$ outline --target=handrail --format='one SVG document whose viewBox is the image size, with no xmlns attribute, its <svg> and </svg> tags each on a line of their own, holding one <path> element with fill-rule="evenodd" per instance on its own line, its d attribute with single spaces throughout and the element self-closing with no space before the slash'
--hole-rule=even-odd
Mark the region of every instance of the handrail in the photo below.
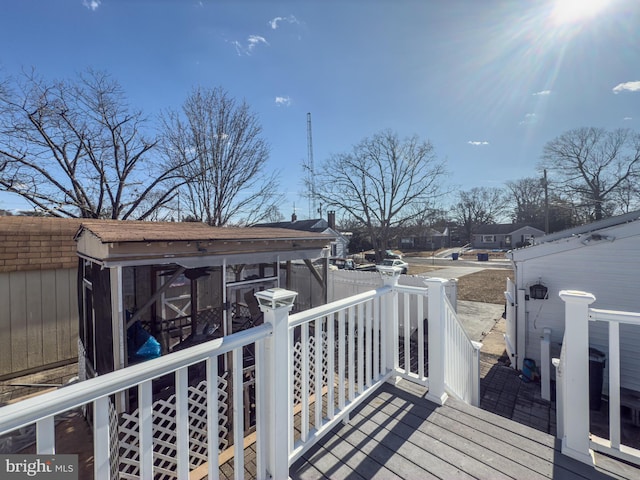
<svg viewBox="0 0 640 480">
<path fill-rule="evenodd" d="M 447 297 L 443 296 L 445 331 L 445 340 L 447 360 L 444 366 L 445 370 L 445 380 L 448 392 L 474 406 L 478 406 L 480 401 L 479 364 L 479 351 L 483 345 L 479 342 L 473 341 L 458 321 L 456 313 Z"/>
<path fill-rule="evenodd" d="M 328 304 L 315 307 L 289 316 L 289 327 L 295 327 L 308 322 L 316 318 L 333 314 L 345 309 L 356 305 L 374 298 L 383 295 L 392 291 L 391 286 L 382 286 L 382 287 L 355 295 L 341 300 L 337 300 Z"/>
<path fill-rule="evenodd" d="M 601 321 L 616 322 L 636 325 L 640 325 L 640 313 L 634 312 L 617 311 L 604 309 L 589 308 L 589 321 Z"/>
<path fill-rule="evenodd" d="M 640 325 L 640 313 L 590 308 L 589 305 L 596 300 L 595 296 L 587 292 L 568 290 L 563 290 L 559 294 L 565 305 L 565 329 L 562 349 L 557 371 L 560 379 L 557 388 L 558 433 L 562 438 L 562 453 L 589 464 L 593 462 L 592 450 L 597 450 L 618 458 L 638 464 L 640 460 L 640 452 L 621 443 L 622 430 L 620 414 L 622 385 L 622 369 L 620 324 Z M 589 321 L 608 322 L 608 385 L 609 433 L 608 438 L 601 438 L 590 430 L 589 402 L 581 401 L 590 394 L 589 364 L 588 349 L 590 345 L 589 330 Z"/>
<path fill-rule="evenodd" d="M 61 413 L 89 403 L 95 400 L 137 385 L 147 381 L 203 361 L 214 355 L 220 355 L 267 337 L 272 333 L 272 325 L 265 324 L 218 339 L 213 340 L 126 368 L 126 377 L 122 370 L 111 372 L 12 404 L 2 407 L 2 415 L 0 415 L 0 435 L 34 423 L 40 419 Z"/>
</svg>

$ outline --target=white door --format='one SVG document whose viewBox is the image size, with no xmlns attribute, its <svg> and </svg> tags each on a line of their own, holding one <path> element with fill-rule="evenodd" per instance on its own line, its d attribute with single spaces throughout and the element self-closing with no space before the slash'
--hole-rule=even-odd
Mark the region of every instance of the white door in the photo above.
<svg viewBox="0 0 640 480">
<path fill-rule="evenodd" d="M 516 307 L 517 303 L 516 286 L 510 278 L 507 278 L 507 287 L 505 292 L 506 302 L 506 329 L 505 338 L 506 350 L 512 367 L 516 369 L 517 349 L 517 312 Z"/>
</svg>

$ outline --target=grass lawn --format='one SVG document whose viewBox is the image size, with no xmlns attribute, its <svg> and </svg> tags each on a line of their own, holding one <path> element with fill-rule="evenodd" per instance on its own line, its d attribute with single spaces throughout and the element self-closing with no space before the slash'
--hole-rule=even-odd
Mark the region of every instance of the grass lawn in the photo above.
<svg viewBox="0 0 640 480">
<path fill-rule="evenodd" d="M 513 272 L 509 269 L 484 269 L 486 270 L 463 276 L 458 281 L 458 299 L 466 301 L 472 301 L 499 304 L 505 303 L 504 292 L 506 288 L 506 278 L 509 277 L 513 279 Z"/>
</svg>

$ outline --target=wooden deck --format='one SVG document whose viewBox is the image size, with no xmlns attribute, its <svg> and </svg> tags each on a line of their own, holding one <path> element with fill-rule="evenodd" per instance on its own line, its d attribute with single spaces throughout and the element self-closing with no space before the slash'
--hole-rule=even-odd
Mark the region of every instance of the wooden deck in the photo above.
<svg viewBox="0 0 640 480">
<path fill-rule="evenodd" d="M 640 469 L 601 455 L 596 455 L 596 467 L 590 467 L 561 454 L 559 442 L 551 435 L 450 398 L 443 407 L 425 400 L 426 389 L 403 380 L 399 385 L 384 384 L 370 400 L 354 412 L 348 425 L 339 425 L 308 453 L 290 467 L 290 478 L 297 479 L 336 478 L 365 479 L 375 478 L 508 479 L 606 479 L 611 478 L 634 479 L 640 478 Z"/>
</svg>

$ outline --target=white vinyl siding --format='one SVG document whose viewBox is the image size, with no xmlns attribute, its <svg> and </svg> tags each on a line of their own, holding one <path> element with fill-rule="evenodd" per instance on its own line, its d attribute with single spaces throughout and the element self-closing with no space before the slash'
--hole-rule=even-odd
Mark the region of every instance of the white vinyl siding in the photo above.
<svg viewBox="0 0 640 480">
<path fill-rule="evenodd" d="M 548 287 L 548 300 L 525 300 L 526 318 L 526 338 L 525 357 L 540 361 L 540 341 L 545 327 L 552 329 L 552 342 L 557 346 L 561 343 L 564 330 L 564 303 L 558 296 L 560 290 L 578 290 L 592 293 L 597 300 L 590 306 L 596 308 L 640 312 L 640 300 L 637 271 L 640 264 L 640 222 L 634 222 L 607 229 L 611 238 L 617 238 L 612 242 L 606 240 L 586 242 L 587 235 L 559 240 L 554 244 L 545 244 L 515 253 L 517 276 L 517 289 L 524 289 L 528 296 L 530 286 L 539 282 Z M 622 340 L 621 351 L 621 380 L 624 387 L 640 391 L 640 371 L 637 367 L 640 363 L 640 327 L 621 325 L 620 336 Z M 608 354 L 608 325 L 590 322 L 590 345 Z M 530 257 L 522 261 L 517 260 L 518 255 Z M 605 383 L 607 380 L 607 371 L 605 367 Z M 541 255 L 536 257 L 534 252 Z"/>
</svg>

